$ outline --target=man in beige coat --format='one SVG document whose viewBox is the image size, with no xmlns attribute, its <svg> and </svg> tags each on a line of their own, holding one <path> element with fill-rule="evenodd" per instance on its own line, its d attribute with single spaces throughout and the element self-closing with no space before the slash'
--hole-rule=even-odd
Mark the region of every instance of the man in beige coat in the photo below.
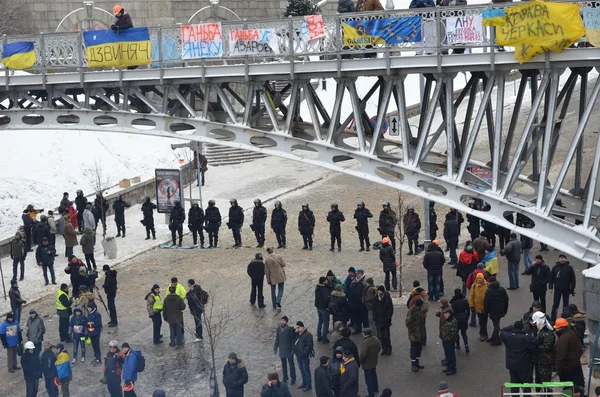
<svg viewBox="0 0 600 397">
<path fill-rule="evenodd" d="M 271 286 L 271 295 L 273 308 L 281 308 L 281 302 L 284 290 L 284 283 L 286 280 L 286 276 L 284 268 L 286 265 L 284 260 L 280 255 L 273 253 L 273 248 L 267 248 L 267 252 L 268 254 L 264 260 L 267 283 Z M 275 290 L 277 286 L 278 291 L 276 296 Z"/>
</svg>

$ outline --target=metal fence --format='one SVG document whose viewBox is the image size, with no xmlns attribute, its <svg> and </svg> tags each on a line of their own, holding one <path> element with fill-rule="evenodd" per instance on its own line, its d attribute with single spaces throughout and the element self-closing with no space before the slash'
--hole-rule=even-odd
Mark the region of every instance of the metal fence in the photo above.
<svg viewBox="0 0 600 397">
<path fill-rule="evenodd" d="M 445 55 L 451 49 L 462 48 L 474 51 L 492 51 L 495 44 L 494 29 L 484 27 L 479 38 L 469 40 L 468 44 L 456 42 L 447 28 L 448 21 L 455 21 L 457 17 L 481 17 L 484 10 L 493 8 L 490 4 L 471 6 L 426 8 L 360 13 L 328 15 L 323 16 L 325 36 L 318 39 L 306 41 L 301 33 L 304 17 L 283 19 L 251 21 L 222 21 L 223 49 L 223 56 L 218 58 L 210 58 L 199 60 L 182 60 L 182 45 L 180 35 L 180 25 L 149 27 L 152 50 L 152 60 L 151 67 L 166 67 L 201 64 L 211 66 L 226 64 L 272 62 L 291 60 L 310 60 L 360 56 L 367 53 L 383 53 L 385 57 L 421 54 Z M 87 63 L 82 32 L 68 32 L 18 36 L 3 36 L 3 44 L 18 41 L 30 41 L 35 42 L 36 62 L 32 70 L 48 73 L 87 68 Z M 349 21 L 388 18 L 396 18 L 417 16 L 421 19 L 421 40 L 417 42 L 409 42 L 397 44 L 354 46 L 343 46 L 343 23 Z M 247 29 L 268 29 L 274 29 L 277 39 L 277 55 L 261 56 L 230 56 L 228 37 L 231 31 Z M 600 2 L 573 2 L 588 7 L 600 7 Z M 513 6 L 512 2 L 504 5 L 494 4 L 494 8 Z"/>
</svg>

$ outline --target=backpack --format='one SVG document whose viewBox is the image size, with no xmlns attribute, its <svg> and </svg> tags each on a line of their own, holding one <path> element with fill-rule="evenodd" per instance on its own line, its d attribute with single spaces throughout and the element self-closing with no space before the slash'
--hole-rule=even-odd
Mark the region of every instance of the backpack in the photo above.
<svg viewBox="0 0 600 397">
<path fill-rule="evenodd" d="M 140 355 L 137 360 L 136 365 L 136 371 L 139 372 L 143 372 L 145 369 L 145 360 L 144 356 L 140 354 Z"/>
<path fill-rule="evenodd" d="M 199 298 L 202 305 L 206 305 L 208 303 L 209 295 L 205 290 L 201 289 Z"/>
</svg>

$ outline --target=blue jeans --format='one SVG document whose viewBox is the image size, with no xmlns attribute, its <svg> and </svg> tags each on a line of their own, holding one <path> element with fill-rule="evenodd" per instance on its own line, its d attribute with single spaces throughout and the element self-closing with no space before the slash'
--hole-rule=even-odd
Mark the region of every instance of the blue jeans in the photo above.
<svg viewBox="0 0 600 397">
<path fill-rule="evenodd" d="M 509 281 L 509 285 L 510 289 L 519 288 L 519 262 L 508 261 L 508 271 Z"/>
<path fill-rule="evenodd" d="M 441 275 L 428 275 L 428 291 L 429 299 L 437 301 L 439 298 L 440 289 Z"/>
<path fill-rule="evenodd" d="M 297 357 L 297 360 L 300 373 L 302 378 L 302 382 L 301 385 L 303 385 L 307 388 L 313 387 L 312 386 L 311 376 L 310 369 L 310 359 L 308 358 L 301 358 Z"/>
<path fill-rule="evenodd" d="M 14 320 L 18 323 L 20 323 L 22 309 L 20 308 L 13 308 L 12 311 L 14 318 Z"/>
<path fill-rule="evenodd" d="M 318 340 L 328 340 L 328 331 L 329 327 L 330 317 L 328 310 L 324 309 L 317 309 L 318 311 L 317 337 Z"/>
<path fill-rule="evenodd" d="M 533 260 L 530 256 L 530 249 L 523 249 L 523 258 L 525 269 L 525 270 L 530 266 L 533 264 Z"/>
<path fill-rule="evenodd" d="M 276 304 L 281 304 L 282 299 L 284 291 L 284 282 L 275 285 L 274 284 L 270 286 L 271 288 L 271 297 L 273 306 L 276 306 Z M 277 293 L 277 297 L 275 293 L 276 288 L 276 286 L 278 290 Z"/>
<path fill-rule="evenodd" d="M 183 328 L 181 324 L 169 324 L 170 330 L 170 345 L 175 346 L 182 345 L 183 343 L 182 339 L 183 335 Z"/>
<path fill-rule="evenodd" d="M 455 346 L 455 342 L 443 342 L 443 346 L 448 370 L 451 371 L 456 371 L 456 359 Z"/>
<path fill-rule="evenodd" d="M 85 337 L 82 341 L 80 338 L 84 335 L 78 334 L 73 334 L 73 358 L 77 360 L 78 350 L 79 346 L 81 346 L 81 357 L 85 358 L 86 354 L 86 348 Z"/>
<path fill-rule="evenodd" d="M 364 369 L 365 382 L 366 382 L 368 394 L 371 395 L 375 393 L 378 393 L 378 380 L 376 371 L 376 367 L 372 369 Z"/>
</svg>

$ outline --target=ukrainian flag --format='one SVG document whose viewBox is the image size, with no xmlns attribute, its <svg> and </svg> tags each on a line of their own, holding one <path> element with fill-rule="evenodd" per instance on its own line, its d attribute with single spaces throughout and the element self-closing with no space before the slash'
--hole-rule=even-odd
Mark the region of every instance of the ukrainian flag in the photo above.
<svg viewBox="0 0 600 397">
<path fill-rule="evenodd" d="M 3 49 L 3 57 L 2 62 L 5 67 L 11 69 L 20 70 L 29 69 L 33 67 L 36 61 L 36 56 L 34 48 L 34 42 L 16 42 L 14 43 L 4 44 Z"/>
<path fill-rule="evenodd" d="M 482 15 L 483 26 L 500 26 L 505 25 L 506 17 L 505 9 L 501 8 L 499 9 L 483 10 Z"/>
<path fill-rule="evenodd" d="M 88 63 L 88 67 L 119 67 L 138 66 L 150 64 L 152 58 L 151 43 L 147 26 L 146 27 L 131 28 L 123 31 L 103 30 L 89 31 L 83 32 L 87 59 Z"/>
</svg>

